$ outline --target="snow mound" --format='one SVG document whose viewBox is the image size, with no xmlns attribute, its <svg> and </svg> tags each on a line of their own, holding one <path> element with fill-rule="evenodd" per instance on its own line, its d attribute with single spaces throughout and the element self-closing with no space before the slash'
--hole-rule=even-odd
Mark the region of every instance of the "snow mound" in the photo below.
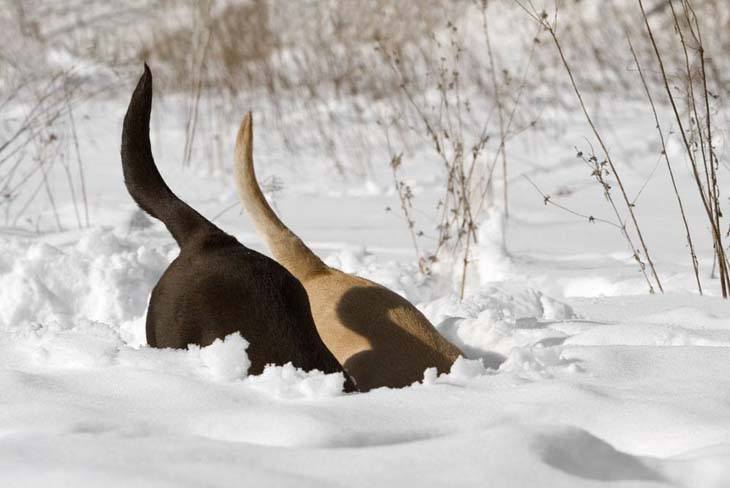
<svg viewBox="0 0 730 488">
<path fill-rule="evenodd" d="M 341 373 L 326 374 L 318 370 L 314 370 L 306 372 L 294 367 L 290 362 L 282 366 L 270 365 L 265 368 L 261 375 L 248 377 L 245 384 L 259 390 L 264 391 L 278 398 L 292 399 L 297 398 L 324 398 L 342 395 L 345 378 Z"/>
<path fill-rule="evenodd" d="M 461 356 L 456 359 L 449 372 L 438 376 L 436 368 L 428 368 L 424 373 L 422 384 L 427 385 L 442 383 L 457 385 L 465 385 L 471 380 L 482 376 L 488 373 L 481 359 L 467 359 Z"/>
<path fill-rule="evenodd" d="M 144 372 L 163 371 L 176 376 L 223 383 L 240 383 L 240 387 L 255 390 L 280 398 L 317 398 L 341 395 L 344 378 L 341 374 L 327 375 L 317 371 L 305 372 L 288 365 L 267 367 L 260 377 L 248 377 L 250 362 L 245 352 L 249 342 L 237 332 L 206 347 L 191 345 L 185 350 L 159 350 L 146 347 L 144 323 L 149 293 L 177 250 L 169 237 L 158 237 L 142 229 L 132 230 L 125 237 L 112 229 L 96 228 L 85 232 L 75 244 L 64 249 L 44 242 L 33 242 L 28 245 L 19 240 L 5 242 L 5 251 L 0 257 L 0 348 L 6 366 L 14 365 L 26 369 L 94 370 L 99 368 L 122 367 Z"/>
<path fill-rule="evenodd" d="M 179 249 L 162 224 L 138 210 L 126 191 L 116 150 L 127 98 L 78 106 L 79 140 L 86 164 L 90 217 L 113 227 L 39 234 L 4 229 L 0 265 L 0 486 L 240 486 L 243 481 L 258 486 L 492 486 L 584 488 L 588 486 L 726 488 L 730 485 L 730 303 L 716 296 L 720 285 L 709 277 L 713 248 L 698 235 L 697 248 L 705 295 L 698 297 L 681 227 L 676 225 L 673 196 L 647 172 L 656 164 L 657 145 L 646 145 L 632 135 L 655 130 L 650 118 L 617 106 L 626 123 L 615 124 L 617 140 L 626 141 L 626 187 L 642 189 L 641 224 L 667 293 L 649 296 L 641 273 L 614 227 L 590 224 L 545 204 L 521 173 L 571 208 L 600 217 L 607 209 L 588 174 L 578 175 L 572 147 L 582 140 L 583 118 L 548 110 L 559 124 L 543 124 L 549 144 L 511 142 L 510 219 L 496 212 L 480 224 L 464 301 L 451 296 L 460 258 L 440 260 L 432 277 L 420 275 L 392 183 L 392 167 L 375 163 L 366 176 L 339 181 L 315 154 L 296 165 L 269 130 L 258 131 L 261 169 L 283 170 L 294 182 L 276 196 L 284 218 L 329 264 L 385 285 L 415 303 L 464 353 L 447 374 L 425 371 L 422 383 L 402 389 L 379 388 L 363 394 L 342 394 L 343 375 L 300 371 L 290 365 L 267 367 L 261 375 L 249 376 L 245 335 L 234 334 L 203 348 L 159 349 L 145 347 L 145 314 L 150 290 Z M 184 128 L 165 125 L 185 118 L 186 98 L 172 95 L 151 134 L 161 172 L 177 195 L 254 249 L 268 252 L 239 208 L 228 173 L 208 175 L 181 169 L 177 152 L 185 138 Z M 426 220 L 443 196 L 441 164 L 432 157 L 417 168 L 414 206 L 425 249 L 433 249 L 432 234 L 439 222 Z M 49 219 L 51 210 L 41 191 L 27 217 Z M 702 222 L 704 211 L 696 200 L 686 206 L 690 224 Z M 61 214 L 73 218 L 74 204 L 60 192 L 55 202 Z M 679 189 L 694 185 L 690 173 L 677 171 Z M 63 171 L 48 175 L 55 191 L 64 188 Z M 482 33 L 481 15 L 471 15 L 472 33 Z M 308 120 L 305 111 L 292 111 L 293 122 Z M 432 150 L 414 146 L 413 160 Z"/>
<path fill-rule="evenodd" d="M 598 345 L 656 346 L 730 346 L 730 341 L 714 339 L 711 334 L 700 331 L 688 330 L 682 327 L 663 324 L 628 323 L 630 324 L 603 325 L 596 325 L 567 339 L 564 343 L 568 345 L 587 345 L 591 346 Z"/>
<path fill-rule="evenodd" d="M 537 436 L 533 443 L 533 447 L 543 462 L 556 469 L 582 479 L 608 482 L 613 481 L 664 481 L 664 477 L 660 473 L 649 467 L 648 463 L 637 456 L 633 456 L 619 451 L 606 442 L 584 430 L 567 427 Z"/>
<path fill-rule="evenodd" d="M 105 367 L 111 365 L 120 349 L 125 347 L 118 331 L 103 323 L 80 319 L 76 325 L 64 327 L 54 322 L 48 324 L 30 323 L 19 326 L 0 334 L 0 351 L 11 364 L 30 364 L 36 367 L 54 367 L 67 369 Z"/>
<path fill-rule="evenodd" d="M 15 241 L 6 242 L 0 264 L 0 327 L 6 329 L 30 323 L 56 324 L 63 329 L 84 319 L 118 325 L 127 343 L 144 344 L 144 335 L 138 320 L 144 316 L 150 291 L 172 258 L 158 248 L 150 248 L 140 242 L 140 238 L 121 237 L 107 229 L 95 229 L 86 233 L 74 246 L 64 249 L 41 242 L 26 243 Z"/>
<path fill-rule="evenodd" d="M 507 358 L 500 367 L 500 372 L 504 372 L 511 373 L 523 379 L 536 380 L 553 378 L 557 372 L 574 373 L 578 373 L 583 371 L 579 361 L 565 357 L 561 347 L 542 347 L 538 345 L 534 347 L 517 347 L 512 349 Z"/>
<path fill-rule="evenodd" d="M 217 339 L 207 347 L 200 348 L 200 357 L 202 364 L 206 366 L 210 371 L 211 375 L 218 380 L 229 381 L 244 378 L 251 364 L 246 352 L 249 343 L 237 332 L 227 336 L 223 340 Z"/>
<path fill-rule="evenodd" d="M 452 296 L 431 302 L 424 307 L 424 311 L 445 337 L 460 347 L 467 357 L 485 359 L 487 367 L 496 369 L 504 358 L 514 348 L 532 344 L 557 337 L 565 337 L 564 333 L 551 326 L 555 323 L 575 318 L 575 314 L 570 306 L 545 295 L 538 290 L 501 284 L 482 287 L 459 301 L 458 297 Z"/>
<path fill-rule="evenodd" d="M 505 246 L 505 216 L 501 211 L 494 209 L 489 217 L 480 223 L 478 230 L 478 246 L 475 254 L 478 274 L 480 284 L 482 285 L 497 281 L 502 281 L 508 278 L 512 267 L 511 260 Z"/>
<path fill-rule="evenodd" d="M 329 447 L 342 435 L 336 428 L 312 414 L 301 412 L 258 407 L 243 409 L 226 410 L 200 416 L 189 424 L 189 429 L 194 435 L 217 441 L 265 446 L 288 447 Z"/>
</svg>

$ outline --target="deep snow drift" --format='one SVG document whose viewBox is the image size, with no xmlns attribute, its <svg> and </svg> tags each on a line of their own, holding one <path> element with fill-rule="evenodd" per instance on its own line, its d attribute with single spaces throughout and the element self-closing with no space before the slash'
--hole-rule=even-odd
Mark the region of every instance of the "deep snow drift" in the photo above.
<svg viewBox="0 0 730 488">
<path fill-rule="evenodd" d="M 285 184 L 275 203 L 284 220 L 331 264 L 382 283 L 411 299 L 466 354 L 445 377 L 426 370 L 422 383 L 400 390 L 379 389 L 366 394 L 341 394 L 341 376 L 298 371 L 289 366 L 271 367 L 258 377 L 247 377 L 246 339 L 235 334 L 208 347 L 180 351 L 148 349 L 144 343 L 144 317 L 149 291 L 178 249 L 163 227 L 141 215 L 124 190 L 118 156 L 118 138 L 124 101 L 88 107 L 82 147 L 88 163 L 92 228 L 34 236 L 5 228 L 0 255 L 0 482 L 4 486 L 340 486 L 645 486 L 730 487 L 730 307 L 718 297 L 697 297 L 682 242 L 660 169 L 647 186 L 638 208 L 668 294 L 648 296 L 637 268 L 615 229 L 589 224 L 548 206 L 519 175 L 525 172 L 548 191 L 567 184 L 566 204 L 605 213 L 599 190 L 578 178 L 573 148 L 585 130 L 580 121 L 569 126 L 543 151 L 512 145 L 513 198 L 504 251 L 500 243 L 500 219 L 482 224 L 479 255 L 465 300 L 459 301 L 443 280 L 422 278 L 417 272 L 403 221 L 384 207 L 398 208 L 386 162 L 365 181 L 334 179 L 324 162 L 306 154 L 295 166 L 257 133 L 256 156 L 261 179 L 277 174 Z M 163 175 L 180 196 L 211 218 L 236 202 L 230 175 L 182 171 L 177 160 L 181 129 L 171 127 L 155 135 L 154 146 Z M 626 180 L 638 189 L 653 168 L 654 150 L 628 138 Z M 247 245 L 264 250 L 236 205 L 215 221 Z M 412 177 L 419 200 L 434 194 L 433 164 Z M 651 129 L 634 120 L 616 129 L 627 134 Z M 706 277 L 712 258 L 705 243 L 700 259 Z M 61 198 L 59 212 L 69 214 L 74 210 Z M 694 222 L 702 222 L 699 208 L 689 208 Z M 92 116 L 103 111 L 110 116 L 101 122 Z M 29 209 L 47 218 L 48 208 Z M 692 192 L 688 176 L 679 183 Z M 709 291 L 718 287 L 706 278 Z"/>
</svg>

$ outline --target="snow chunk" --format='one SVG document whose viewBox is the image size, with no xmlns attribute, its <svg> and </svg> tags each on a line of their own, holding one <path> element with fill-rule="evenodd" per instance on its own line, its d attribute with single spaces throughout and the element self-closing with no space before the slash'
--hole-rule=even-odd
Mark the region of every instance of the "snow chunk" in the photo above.
<svg viewBox="0 0 730 488">
<path fill-rule="evenodd" d="M 446 377 L 459 381 L 466 381 L 483 375 L 488 373 L 481 360 L 477 359 L 467 359 L 460 356 L 453 364 L 449 373 Z"/>
<path fill-rule="evenodd" d="M 136 320 L 144 316 L 150 291 L 169 262 L 169 258 L 158 251 L 149 249 L 139 243 L 140 236 L 125 238 L 116 235 L 112 230 L 96 228 L 85 232 L 79 242 L 71 248 L 60 249 L 45 243 L 10 242 L 4 249 L 6 261 L 0 262 L 0 288 L 4 291 L 0 296 L 0 328 L 18 327 L 28 323 L 56 323 L 68 328 L 83 319 L 111 324 Z"/>
<path fill-rule="evenodd" d="M 564 333 L 551 326 L 551 323 L 574 318 L 575 314 L 570 306 L 545 295 L 537 290 L 502 284 L 483 287 L 470 294 L 461 302 L 454 296 L 429 303 L 425 308 L 425 313 L 437 326 L 438 331 L 456 345 L 470 358 L 480 358 L 488 360 L 487 365 L 496 368 L 498 359 L 490 356 L 509 354 L 513 347 L 521 347 L 541 341 L 565 337 Z"/>
<path fill-rule="evenodd" d="M 438 383 L 443 383 L 464 385 L 471 380 L 483 376 L 488 373 L 481 359 L 469 359 L 459 356 L 453 364 L 449 373 L 444 374 L 437 376 L 437 372 L 436 368 L 429 368 L 425 370 L 422 384 L 426 385 L 430 385 Z"/>
<path fill-rule="evenodd" d="M 253 387 L 266 392 L 276 397 L 292 399 L 297 398 L 305 398 L 310 399 L 339 396 L 343 394 L 344 376 L 340 373 L 326 374 L 317 370 L 306 372 L 301 369 L 294 367 L 290 362 L 282 366 L 268 365 L 260 375 L 246 378 L 246 384 Z"/>
<path fill-rule="evenodd" d="M 200 349 L 200 357 L 202 364 L 208 368 L 211 374 L 215 379 L 225 381 L 231 381 L 245 378 L 251 363 L 246 353 L 249 344 L 238 331 L 225 337 L 223 340 L 217 339 L 210 345 Z"/>
<path fill-rule="evenodd" d="M 505 246 L 505 219 L 504 215 L 501 211 L 493 209 L 490 216 L 480 223 L 478 229 L 479 237 L 476 255 L 479 280 L 481 285 L 491 282 L 504 280 L 508 277 L 512 266 L 511 260 Z"/>
<path fill-rule="evenodd" d="M 512 373 L 521 378 L 536 381 L 542 379 L 546 379 L 553 378 L 555 373 L 559 371 L 571 374 L 584 371 L 577 359 L 571 359 L 563 356 L 562 348 L 558 347 L 542 347 L 538 345 L 531 347 L 516 347 L 511 350 L 506 360 L 501 366 L 499 371 Z"/>
</svg>

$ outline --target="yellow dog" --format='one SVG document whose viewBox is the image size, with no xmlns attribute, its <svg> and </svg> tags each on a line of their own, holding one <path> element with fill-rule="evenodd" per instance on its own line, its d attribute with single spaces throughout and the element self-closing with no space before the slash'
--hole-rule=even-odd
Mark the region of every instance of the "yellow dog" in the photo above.
<svg viewBox="0 0 730 488">
<path fill-rule="evenodd" d="M 258 233 L 264 238 L 275 259 L 301 281 L 307 291 L 315 324 L 322 340 L 355 381 L 360 392 L 379 387 L 404 387 L 422 379 L 424 370 L 435 366 L 440 373 L 447 372 L 461 351 L 439 334 L 423 314 L 404 298 L 390 290 L 369 280 L 350 275 L 326 265 L 288 228 L 281 222 L 267 202 L 257 182 L 253 165 L 252 132 L 252 118 L 249 112 L 243 119 L 237 138 L 235 157 L 235 181 L 239 196 Z"/>
</svg>

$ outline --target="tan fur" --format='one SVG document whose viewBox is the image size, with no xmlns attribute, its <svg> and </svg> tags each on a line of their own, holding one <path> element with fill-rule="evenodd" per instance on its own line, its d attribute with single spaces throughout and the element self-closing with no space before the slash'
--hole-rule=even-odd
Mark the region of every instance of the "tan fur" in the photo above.
<svg viewBox="0 0 730 488">
<path fill-rule="evenodd" d="M 291 231 L 278 218 L 265 199 L 256 180 L 253 164 L 252 141 L 252 120 L 249 112 L 244 118 L 237 137 L 236 148 L 235 181 L 239 196 L 258 233 L 264 238 L 275 259 L 301 281 L 308 293 L 315 324 L 322 340 L 357 383 L 358 390 L 365 391 L 378 387 L 404 387 L 422 379 L 425 368 L 434 367 L 446 373 L 461 352 L 439 334 L 423 314 L 404 298 L 380 285 L 327 266 Z"/>
</svg>

